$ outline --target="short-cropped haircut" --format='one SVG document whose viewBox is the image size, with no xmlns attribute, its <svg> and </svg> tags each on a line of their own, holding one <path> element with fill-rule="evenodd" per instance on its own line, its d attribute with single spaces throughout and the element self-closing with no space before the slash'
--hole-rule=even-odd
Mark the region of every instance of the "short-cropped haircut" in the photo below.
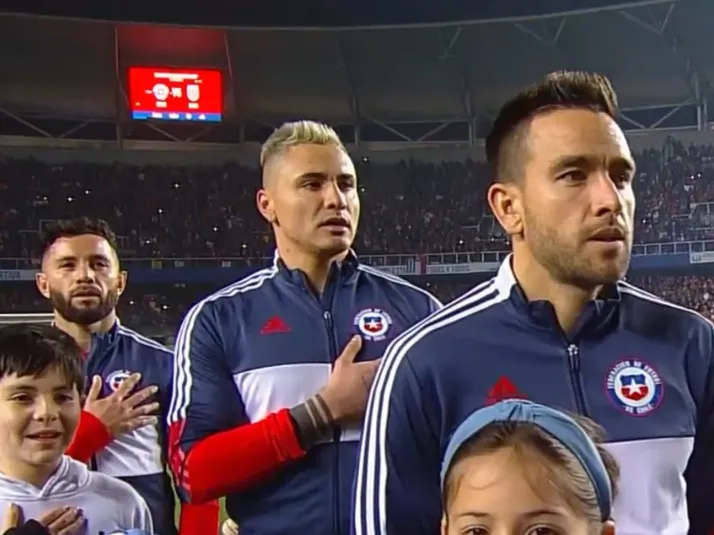
<svg viewBox="0 0 714 535">
<path fill-rule="evenodd" d="M 58 240 L 62 238 L 70 238 L 85 235 L 95 235 L 105 239 L 116 253 L 118 251 L 118 247 L 116 235 L 105 220 L 101 219 L 93 219 L 85 217 L 79 217 L 77 218 L 54 221 L 46 227 L 42 233 L 41 248 L 41 254 L 44 256 L 52 245 Z"/>
<path fill-rule="evenodd" d="M 320 145 L 333 145 L 347 152 L 339 136 L 333 128 L 326 124 L 308 120 L 302 120 L 298 121 L 284 123 L 273 132 L 264 143 L 261 150 L 260 159 L 261 168 L 264 168 L 267 162 L 274 156 L 293 146 L 309 144 Z"/>
<path fill-rule="evenodd" d="M 486 155 L 494 180 L 499 182 L 514 181 L 521 173 L 523 164 L 527 156 L 527 127 L 534 116 L 556 109 L 585 109 L 604 113 L 615 119 L 619 113 L 617 95 L 609 79 L 604 75 L 579 71 L 558 71 L 547 75 L 544 79 L 528 87 L 506 102 L 501 109 L 486 140 Z"/>
</svg>

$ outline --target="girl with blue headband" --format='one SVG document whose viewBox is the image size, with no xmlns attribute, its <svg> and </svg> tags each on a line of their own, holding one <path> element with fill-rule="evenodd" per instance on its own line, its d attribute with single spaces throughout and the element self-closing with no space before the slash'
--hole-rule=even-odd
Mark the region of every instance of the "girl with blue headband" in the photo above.
<svg viewBox="0 0 714 535">
<path fill-rule="evenodd" d="M 602 446 L 603 433 L 601 428 L 587 418 L 568 415 L 544 406 L 521 400 L 508 400 L 476 411 L 458 427 L 447 446 L 442 465 L 441 482 L 443 506 L 442 535 L 614 535 L 612 505 L 617 489 L 619 470 L 616 460 Z"/>
</svg>

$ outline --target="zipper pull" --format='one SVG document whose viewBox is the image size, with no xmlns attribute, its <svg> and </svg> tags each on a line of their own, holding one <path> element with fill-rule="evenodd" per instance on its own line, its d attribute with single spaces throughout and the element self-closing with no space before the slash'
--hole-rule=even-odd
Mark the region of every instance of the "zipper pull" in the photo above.
<svg viewBox="0 0 714 535">
<path fill-rule="evenodd" d="M 574 344 L 570 344 L 567 349 L 569 357 L 569 360 L 572 370 L 579 373 L 580 368 L 579 355 L 579 351 L 578 347 Z"/>
</svg>

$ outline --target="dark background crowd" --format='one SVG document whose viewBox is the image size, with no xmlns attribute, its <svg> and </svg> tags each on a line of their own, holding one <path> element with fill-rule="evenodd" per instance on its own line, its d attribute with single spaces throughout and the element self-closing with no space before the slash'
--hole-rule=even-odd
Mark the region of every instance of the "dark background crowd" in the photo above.
<svg viewBox="0 0 714 535">
<path fill-rule="evenodd" d="M 106 219 L 119 236 L 122 258 L 230 258 L 235 263 L 256 267 L 266 264 L 273 251 L 269 227 L 259 216 L 254 201 L 259 181 L 259 171 L 236 164 L 208 167 L 103 165 L 84 163 L 47 164 L 36 160 L 7 159 L 0 162 L 0 256 L 8 266 L 31 269 L 37 266 L 39 234 L 46 222 L 79 214 Z M 363 214 L 355 248 L 360 256 L 492 251 L 508 251 L 509 245 L 484 203 L 489 174 L 484 163 L 472 161 L 447 161 L 437 164 L 408 159 L 387 166 L 361 159 L 357 162 Z M 636 240 L 638 244 L 671 243 L 714 239 L 714 146 L 685 146 L 671 137 L 661 150 L 649 150 L 638 154 Z M 186 307 L 224 284 L 130 284 L 119 306 L 123 322 L 150 333 L 171 333 Z M 714 287 L 708 276 L 697 275 L 656 275 L 631 273 L 629 280 L 658 295 L 714 317 Z M 49 308 L 30 282 L 3 282 L 0 303 L 1 313 L 48 312 Z M 462 275 L 413 279 L 447 302 L 486 276 Z"/>
</svg>

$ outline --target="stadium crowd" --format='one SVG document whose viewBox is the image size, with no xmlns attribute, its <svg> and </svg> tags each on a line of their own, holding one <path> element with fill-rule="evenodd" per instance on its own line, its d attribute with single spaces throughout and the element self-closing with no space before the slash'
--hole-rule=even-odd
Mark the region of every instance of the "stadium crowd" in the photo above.
<svg viewBox="0 0 714 535">
<path fill-rule="evenodd" d="M 274 249 L 268 227 L 255 209 L 255 191 L 260 179 L 257 170 L 234 164 L 212 167 L 186 167 L 107 165 L 76 163 L 50 165 L 34 160 L 0 160 L 0 187 L 5 192 L 0 200 L 0 258 L 36 258 L 39 232 L 47 222 L 80 213 L 105 219 L 118 233 L 123 257 L 229 257 L 256 266 L 264 264 Z M 488 176 L 486 164 L 470 161 L 434 164 L 412 159 L 385 166 L 364 160 L 358 162 L 363 212 L 355 250 L 362 255 L 430 253 L 461 251 L 504 251 L 510 247 L 484 205 Z M 647 150 L 637 155 L 638 173 L 636 185 L 638 200 L 636 239 L 638 243 L 676 242 L 714 238 L 714 170 L 714 146 L 687 146 L 670 138 L 661 150 Z M 209 286 L 155 286 L 150 289 L 131 284 L 120 305 L 121 315 L 129 325 L 166 332 L 172 331 L 186 307 L 217 288 Z M 713 294 L 709 277 L 635 277 L 631 280 L 652 292 L 711 316 Z M 0 299 L 0 312 L 46 311 L 48 306 L 31 285 L 6 285 Z M 467 276 L 426 282 L 416 279 L 446 303 L 476 283 Z"/>
<path fill-rule="evenodd" d="M 37 232 L 45 222 L 80 213 L 105 219 L 121 238 L 122 255 L 139 257 L 232 257 L 255 263 L 272 254 L 269 229 L 255 208 L 255 192 L 260 180 L 257 170 L 234 164 L 212 167 L 186 167 L 107 165 L 76 163 L 49 165 L 33 160 L 6 160 L 0 162 L 0 187 L 4 191 L 0 205 L 0 256 L 28 258 L 36 251 Z M 356 248 L 360 254 L 405 254 L 509 249 L 484 203 L 488 177 L 486 164 L 469 160 L 436 164 L 407 159 L 391 165 L 358 161 L 363 213 Z M 661 150 L 647 150 L 637 155 L 638 222 L 635 237 L 639 243 L 670 242 L 714 237 L 709 224 L 711 205 L 707 203 L 714 199 L 711 160 L 714 150 L 711 146 L 687 146 L 672 140 Z"/>
</svg>

